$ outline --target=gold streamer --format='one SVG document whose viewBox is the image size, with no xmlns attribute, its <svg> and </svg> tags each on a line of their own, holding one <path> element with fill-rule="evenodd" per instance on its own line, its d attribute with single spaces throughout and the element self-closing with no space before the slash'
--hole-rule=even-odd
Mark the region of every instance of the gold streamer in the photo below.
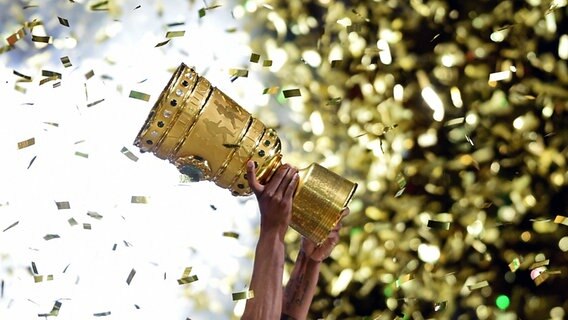
<svg viewBox="0 0 568 320">
<path fill-rule="evenodd" d="M 232 300 L 235 301 L 242 300 L 246 300 L 254 298 L 254 291 L 252 290 L 247 290 L 249 291 L 238 292 L 232 293 Z"/>
<path fill-rule="evenodd" d="M 150 97 L 148 94 L 132 90 L 131 91 L 129 97 L 132 98 L 144 101 L 149 101 Z"/>
<path fill-rule="evenodd" d="M 17 143 L 18 149 L 21 149 L 26 148 L 35 144 L 35 138 L 31 138 Z"/>
</svg>

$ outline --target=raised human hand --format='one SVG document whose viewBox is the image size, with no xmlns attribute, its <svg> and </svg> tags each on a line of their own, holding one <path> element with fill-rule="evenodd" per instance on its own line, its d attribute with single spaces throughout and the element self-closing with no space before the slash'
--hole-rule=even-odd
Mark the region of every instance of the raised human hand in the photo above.
<svg viewBox="0 0 568 320">
<path fill-rule="evenodd" d="M 341 217 L 336 225 L 331 231 L 328 236 L 319 246 L 314 242 L 308 238 L 302 237 L 301 250 L 308 258 L 312 260 L 317 262 L 321 262 L 330 256 L 331 253 L 339 241 L 339 231 L 342 225 L 341 222 L 342 219 L 349 214 L 350 210 L 346 206 L 342 212 Z"/>
</svg>

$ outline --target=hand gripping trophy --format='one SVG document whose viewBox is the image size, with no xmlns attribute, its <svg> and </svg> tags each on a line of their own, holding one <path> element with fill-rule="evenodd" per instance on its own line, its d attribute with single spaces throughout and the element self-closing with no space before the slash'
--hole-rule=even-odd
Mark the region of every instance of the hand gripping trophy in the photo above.
<svg viewBox="0 0 568 320">
<path fill-rule="evenodd" d="M 186 175 L 193 181 L 209 180 L 215 182 L 218 186 L 228 189 L 236 196 L 243 196 L 252 194 L 246 178 L 246 163 L 250 160 L 255 161 L 257 177 L 260 183 L 268 181 L 281 164 L 281 144 L 275 130 L 268 128 L 230 98 L 185 64 L 181 64 L 174 73 L 149 114 L 134 143 L 143 152 L 151 152 L 160 159 L 167 159 L 176 166 L 181 173 Z M 343 208 L 349 203 L 356 189 L 357 185 L 315 163 L 299 171 L 300 180 L 293 199 L 291 227 L 316 243 L 321 243 L 338 222 Z"/>
</svg>

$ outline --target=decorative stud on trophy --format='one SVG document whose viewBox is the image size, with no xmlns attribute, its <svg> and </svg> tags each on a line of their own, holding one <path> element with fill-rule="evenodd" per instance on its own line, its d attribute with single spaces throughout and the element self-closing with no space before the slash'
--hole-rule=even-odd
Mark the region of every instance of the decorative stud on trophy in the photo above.
<svg viewBox="0 0 568 320">
<path fill-rule="evenodd" d="M 281 165 L 281 144 L 275 130 L 268 128 L 230 98 L 186 65 L 182 63 L 176 70 L 155 104 L 134 143 L 143 152 L 151 152 L 160 159 L 167 159 L 176 166 L 181 173 L 186 175 L 193 181 L 209 180 L 215 182 L 218 186 L 228 189 L 236 196 L 251 195 L 246 176 L 246 163 L 252 159 L 256 164 L 257 176 L 260 183 L 265 183 Z M 291 222 L 290 226 L 301 234 L 317 243 L 321 243 L 338 222 L 343 209 L 350 201 L 356 189 L 357 185 L 315 163 L 299 171 L 300 180 L 294 196 Z"/>
</svg>

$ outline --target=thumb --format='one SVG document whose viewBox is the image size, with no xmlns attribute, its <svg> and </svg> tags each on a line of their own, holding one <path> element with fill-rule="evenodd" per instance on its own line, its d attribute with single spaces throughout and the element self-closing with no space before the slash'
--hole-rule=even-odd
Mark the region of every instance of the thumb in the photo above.
<svg viewBox="0 0 568 320">
<path fill-rule="evenodd" d="M 253 161 L 249 160 L 247 163 L 247 179 L 250 187 L 255 194 L 258 195 L 262 193 L 264 189 L 264 186 L 259 183 L 257 179 L 255 169 L 255 165 Z"/>
</svg>

